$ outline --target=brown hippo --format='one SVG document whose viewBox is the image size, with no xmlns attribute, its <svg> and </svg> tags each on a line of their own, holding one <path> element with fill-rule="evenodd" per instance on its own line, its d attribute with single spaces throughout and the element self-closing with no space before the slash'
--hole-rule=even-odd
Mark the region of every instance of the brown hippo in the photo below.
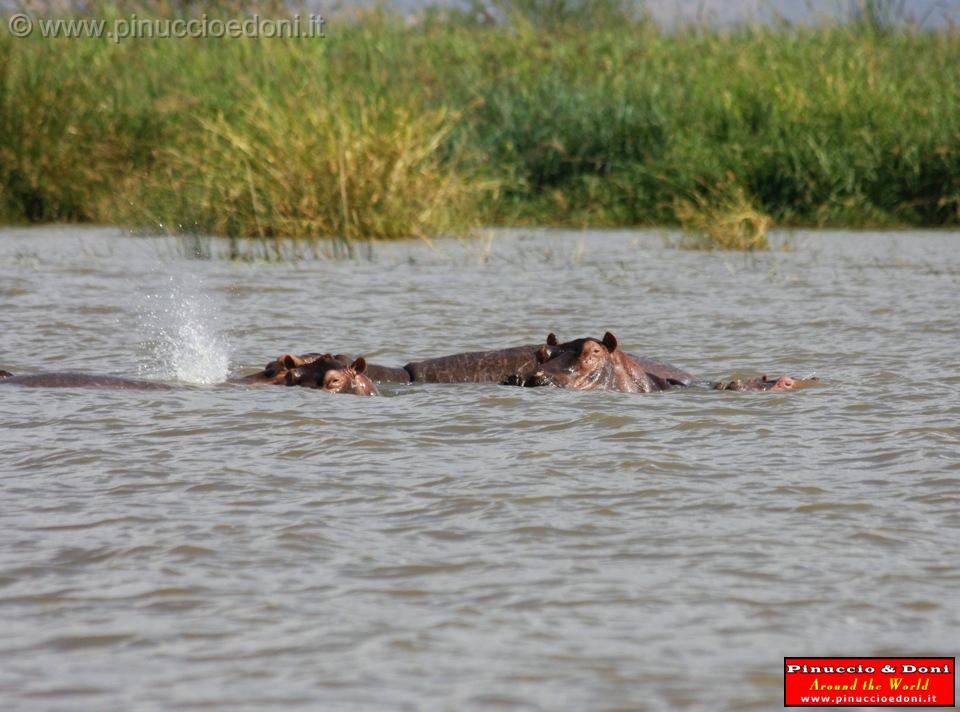
<svg viewBox="0 0 960 712">
<path fill-rule="evenodd" d="M 284 354 L 269 362 L 262 370 L 250 375 L 231 378 L 228 382 L 249 385 L 267 385 L 286 384 L 286 377 L 288 372 L 301 366 L 309 364 L 323 357 L 332 358 L 347 366 L 354 362 L 357 358 L 340 354 L 331 356 L 327 353 L 312 352 L 299 355 Z M 365 374 L 369 379 L 379 382 L 392 382 L 407 383 L 411 380 L 407 371 L 402 368 L 395 368 L 373 364 L 367 364 Z"/>
<path fill-rule="evenodd" d="M 369 396 L 380 395 L 374 383 L 365 373 L 367 365 L 362 357 L 356 359 L 348 366 L 337 358 L 329 354 L 323 354 L 317 358 L 285 371 L 285 385 L 321 389 L 334 393 L 351 393 L 356 395 Z"/>
<path fill-rule="evenodd" d="M 17 385 L 27 387 L 70 388 L 103 388 L 149 390 L 168 390 L 173 387 L 166 384 L 152 381 L 97 374 L 93 374 L 70 372 L 56 372 L 18 375 L 14 375 L 6 371 L 0 371 L 0 384 Z"/>
<path fill-rule="evenodd" d="M 673 365 L 647 357 L 626 353 L 617 349 L 615 336 L 608 331 L 603 340 L 577 339 L 560 344 L 555 334 L 551 332 L 547 337 L 545 344 L 541 345 L 537 352 L 538 367 L 534 371 L 521 385 L 548 385 L 547 381 L 540 383 L 544 376 L 538 375 L 541 369 L 539 365 L 563 356 L 563 363 L 567 364 L 584 353 L 586 342 L 605 343 L 615 351 L 615 360 L 621 363 L 625 372 L 634 380 L 637 390 L 632 392 L 646 392 L 667 390 L 673 387 L 690 385 L 694 380 L 693 375 Z"/>
<path fill-rule="evenodd" d="M 618 339 L 610 332 L 606 332 L 603 339 L 583 338 L 557 345 L 555 335 L 550 334 L 545 344 L 538 351 L 539 369 L 523 384 L 529 386 L 551 385 L 581 390 L 611 390 L 625 392 L 649 393 L 692 384 L 694 379 L 690 374 L 667 364 L 627 354 L 618 348 Z M 773 381 L 765 376 L 760 379 L 739 380 L 710 385 L 715 389 L 748 391 L 775 390 L 786 390 L 808 385 L 817 379 L 794 379 L 786 375 Z"/>
<path fill-rule="evenodd" d="M 310 362 L 322 356 L 320 353 L 309 353 L 298 356 L 284 353 L 268 363 L 261 371 L 245 376 L 229 378 L 227 382 L 250 385 L 281 385 L 285 384 L 287 373 L 292 369 Z"/>
<path fill-rule="evenodd" d="M 659 379 L 655 379 L 627 354 L 618 348 L 618 341 L 612 333 L 607 332 L 601 340 L 590 338 L 579 339 L 563 344 L 557 344 L 555 335 L 550 334 L 545 345 L 541 346 L 537 354 L 540 365 L 531 378 L 526 381 L 526 385 L 551 385 L 579 390 L 608 390 L 646 393 L 663 390 Z"/>
<path fill-rule="evenodd" d="M 793 390 L 818 383 L 819 379 L 815 377 L 800 379 L 795 379 L 789 376 L 785 375 L 777 379 L 770 379 L 766 374 L 759 378 L 742 380 L 737 379 L 726 382 L 719 382 L 711 385 L 716 390 L 747 391 L 774 391 Z"/>
</svg>

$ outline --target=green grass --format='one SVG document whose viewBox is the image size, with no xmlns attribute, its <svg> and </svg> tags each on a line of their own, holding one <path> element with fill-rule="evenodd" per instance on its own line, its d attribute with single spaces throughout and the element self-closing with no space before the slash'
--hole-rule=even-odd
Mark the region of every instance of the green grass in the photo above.
<svg viewBox="0 0 960 712">
<path fill-rule="evenodd" d="M 413 23 L 381 11 L 327 21 L 327 39 L 125 40 L 13 38 L 0 29 L 0 221 L 90 221 L 239 236 L 395 237 L 457 233 L 482 224 L 602 225 L 683 225 L 704 236 L 723 223 L 743 238 L 761 224 L 837 226 L 939 226 L 960 224 L 960 32 L 894 29 L 869 23 L 849 26 L 739 28 L 723 31 L 694 26 L 669 34 L 613 1 L 571 3 L 517 0 L 507 23 L 489 24 L 434 10 Z M 98 17 L 122 13 L 115 6 L 96 9 Z M 176 12 L 155 4 L 153 13 Z"/>
</svg>

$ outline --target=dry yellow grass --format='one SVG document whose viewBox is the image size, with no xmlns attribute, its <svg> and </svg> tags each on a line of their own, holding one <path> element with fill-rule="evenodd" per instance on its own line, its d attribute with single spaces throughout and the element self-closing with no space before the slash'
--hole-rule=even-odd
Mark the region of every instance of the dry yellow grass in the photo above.
<svg viewBox="0 0 960 712">
<path fill-rule="evenodd" d="M 756 209 L 741 187 L 728 184 L 714 186 L 706 195 L 697 195 L 690 199 L 677 199 L 673 206 L 675 216 L 686 236 L 680 241 L 678 246 L 685 249 L 716 250 L 765 251 L 770 248 L 766 235 L 772 221 L 770 217 Z"/>
</svg>

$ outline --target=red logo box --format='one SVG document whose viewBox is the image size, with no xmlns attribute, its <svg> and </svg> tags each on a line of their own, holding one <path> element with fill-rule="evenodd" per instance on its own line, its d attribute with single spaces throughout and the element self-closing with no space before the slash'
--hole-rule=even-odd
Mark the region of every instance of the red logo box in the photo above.
<svg viewBox="0 0 960 712">
<path fill-rule="evenodd" d="M 784 706 L 875 707 L 955 707 L 955 657 L 920 657 L 886 658 L 864 657 L 832 658 L 828 657 L 796 658 L 784 657 Z"/>
</svg>

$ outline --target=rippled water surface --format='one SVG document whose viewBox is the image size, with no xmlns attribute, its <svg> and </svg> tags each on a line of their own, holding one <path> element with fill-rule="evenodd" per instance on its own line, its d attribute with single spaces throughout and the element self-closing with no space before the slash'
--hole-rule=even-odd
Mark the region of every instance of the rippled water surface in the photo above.
<svg viewBox="0 0 960 712">
<path fill-rule="evenodd" d="M 58 228 L 0 231 L 0 368 L 19 373 L 75 369 L 183 382 L 170 392 L 0 388 L 0 621 L 0 705 L 3 709 L 642 710 L 780 709 L 783 655 L 956 654 L 960 631 L 960 252 L 956 233 L 801 233 L 785 236 L 793 249 L 752 256 L 675 251 L 656 233 L 499 232 L 488 240 L 378 245 L 347 259 L 327 246 L 303 261 L 275 260 L 254 244 L 239 247 L 248 260 L 230 260 L 227 243 L 192 245 L 170 239 L 134 238 L 109 229 Z M 385 365 L 461 351 L 538 342 L 552 329 L 565 340 L 610 329 L 628 350 L 670 361 L 703 377 L 817 372 L 824 386 L 793 393 L 673 392 L 646 396 L 473 385 L 386 387 L 382 399 L 339 396 L 301 389 L 218 385 L 225 375 L 261 365 L 279 353 L 325 350 L 361 353 Z"/>
</svg>

